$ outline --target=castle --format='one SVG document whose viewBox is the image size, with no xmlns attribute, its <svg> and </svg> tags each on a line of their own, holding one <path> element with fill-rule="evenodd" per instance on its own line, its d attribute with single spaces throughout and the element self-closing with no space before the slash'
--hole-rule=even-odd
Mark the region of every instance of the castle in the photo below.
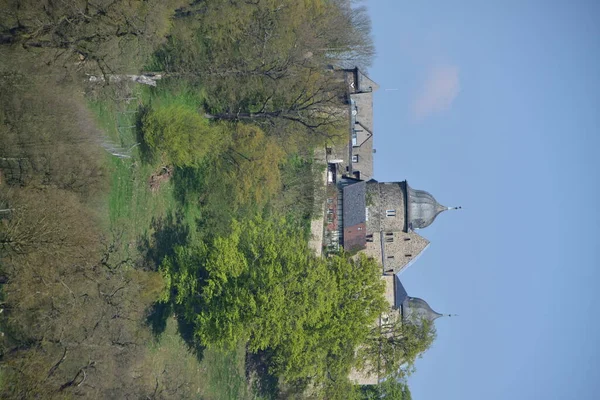
<svg viewBox="0 0 600 400">
<path fill-rule="evenodd" d="M 430 226 L 441 212 L 455 208 L 442 206 L 429 192 L 413 189 L 406 181 L 396 182 L 379 182 L 373 179 L 373 94 L 378 89 L 378 85 L 357 68 L 342 71 L 347 91 L 349 123 L 349 141 L 344 147 L 327 149 L 328 165 L 326 221 L 323 246 L 330 251 L 335 251 L 341 246 L 351 253 L 362 252 L 380 262 L 386 287 L 386 298 L 393 310 L 397 310 L 403 319 L 411 315 L 433 321 L 443 315 L 434 311 L 424 300 L 409 296 L 397 275 L 410 266 L 429 245 L 429 241 L 415 231 Z M 381 377 L 361 374 L 355 371 L 350 377 L 358 384 L 376 384 Z"/>
</svg>

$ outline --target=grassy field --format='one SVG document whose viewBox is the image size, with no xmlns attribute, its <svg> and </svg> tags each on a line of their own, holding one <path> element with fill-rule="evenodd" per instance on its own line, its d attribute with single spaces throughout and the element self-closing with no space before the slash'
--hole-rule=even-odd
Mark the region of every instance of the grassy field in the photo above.
<svg viewBox="0 0 600 400">
<path fill-rule="evenodd" d="M 175 318 L 168 318 L 165 330 L 155 342 L 149 345 L 149 356 L 146 362 L 151 369 L 153 374 L 159 374 L 165 369 L 176 370 L 182 382 L 193 385 L 191 392 L 197 394 L 197 398 L 213 400 L 238 399 L 242 400 L 255 398 L 249 391 L 245 377 L 245 348 L 243 344 L 231 351 L 223 351 L 208 349 L 203 351 L 201 360 L 192 352 L 188 349 L 186 344 L 179 334 Z"/>
<path fill-rule="evenodd" d="M 194 235 L 196 220 L 202 216 L 196 207 L 183 205 L 175 199 L 174 187 L 172 181 L 166 180 L 154 191 L 150 189 L 149 178 L 161 170 L 161 160 L 148 158 L 138 144 L 139 114 L 154 101 L 164 104 L 176 101 L 198 104 L 199 98 L 189 93 L 177 92 L 177 88 L 157 89 L 130 84 L 122 86 L 101 88 L 91 99 L 90 106 L 97 118 L 98 124 L 106 134 L 106 140 L 124 149 L 131 149 L 128 158 L 120 158 L 107 153 L 106 160 L 110 177 L 110 187 L 108 195 L 108 230 L 119 239 L 114 241 L 118 258 L 140 262 L 155 263 L 172 248 L 173 242 L 188 240 Z M 155 336 L 155 341 L 148 344 L 147 373 L 156 377 L 158 386 L 162 370 L 175 370 L 181 378 L 182 385 L 193 385 L 189 391 L 204 399 L 254 399 L 246 381 L 245 366 L 246 353 L 244 343 L 231 351 L 204 349 L 200 356 L 189 348 L 179 331 L 175 316 L 170 316 L 163 331 Z M 154 248 L 159 254 L 147 254 L 150 247 Z"/>
</svg>

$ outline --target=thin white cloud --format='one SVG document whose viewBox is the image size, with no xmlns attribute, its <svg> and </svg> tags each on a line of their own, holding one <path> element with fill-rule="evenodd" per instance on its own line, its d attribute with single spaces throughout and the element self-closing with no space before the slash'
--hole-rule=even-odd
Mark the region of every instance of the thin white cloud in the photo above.
<svg viewBox="0 0 600 400">
<path fill-rule="evenodd" d="M 426 80 L 413 103 L 412 111 L 415 118 L 420 120 L 437 113 L 449 110 L 460 91 L 459 72 L 458 67 L 450 65 L 445 65 L 432 68 L 429 72 Z"/>
</svg>

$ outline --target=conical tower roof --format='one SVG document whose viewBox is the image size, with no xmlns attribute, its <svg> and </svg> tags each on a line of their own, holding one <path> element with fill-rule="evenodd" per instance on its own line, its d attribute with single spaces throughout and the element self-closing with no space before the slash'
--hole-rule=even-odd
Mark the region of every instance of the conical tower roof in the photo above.
<svg viewBox="0 0 600 400">
<path fill-rule="evenodd" d="M 406 183 L 407 193 L 407 221 L 409 229 L 422 229 L 432 224 L 437 216 L 444 211 L 451 209 L 456 209 L 462 207 L 447 207 L 440 204 L 436 200 L 429 192 L 421 190 L 415 190 Z"/>
<path fill-rule="evenodd" d="M 408 297 L 404 302 L 404 310 L 405 316 L 415 321 L 425 319 L 432 322 L 443 315 L 435 311 L 429 306 L 427 302 L 422 299 L 414 297 Z"/>
</svg>

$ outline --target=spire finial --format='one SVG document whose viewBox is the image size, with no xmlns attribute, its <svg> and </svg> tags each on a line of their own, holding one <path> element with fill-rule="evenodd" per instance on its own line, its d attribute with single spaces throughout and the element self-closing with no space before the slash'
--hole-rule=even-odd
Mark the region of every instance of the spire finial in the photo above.
<svg viewBox="0 0 600 400">
<path fill-rule="evenodd" d="M 459 207 L 447 207 L 448 210 L 455 210 L 462 209 L 462 206 L 457 206 Z"/>
<path fill-rule="evenodd" d="M 458 317 L 458 314 L 447 314 L 448 317 L 454 317 L 452 316 L 457 317 Z"/>
</svg>

